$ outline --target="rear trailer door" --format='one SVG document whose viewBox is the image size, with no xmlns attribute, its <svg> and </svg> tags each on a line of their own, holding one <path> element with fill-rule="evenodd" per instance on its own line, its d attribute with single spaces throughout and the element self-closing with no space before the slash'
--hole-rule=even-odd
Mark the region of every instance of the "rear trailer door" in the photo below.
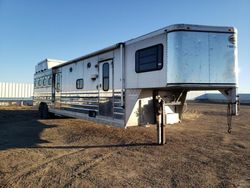
<svg viewBox="0 0 250 188">
<path fill-rule="evenodd" d="M 184 31 L 174 31 L 167 34 L 167 85 L 178 85 L 182 84 L 199 85 L 203 84 L 216 85 L 230 85 L 228 86 L 236 85 L 237 81 L 236 69 L 237 65 L 236 48 L 236 38 L 235 34 L 231 33 L 214 32 Z"/>
</svg>

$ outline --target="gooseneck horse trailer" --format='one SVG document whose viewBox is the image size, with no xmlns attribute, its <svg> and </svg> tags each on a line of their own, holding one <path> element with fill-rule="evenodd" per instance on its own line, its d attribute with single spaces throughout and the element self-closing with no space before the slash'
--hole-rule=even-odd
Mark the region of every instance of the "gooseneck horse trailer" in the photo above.
<svg viewBox="0 0 250 188">
<path fill-rule="evenodd" d="M 79 118 L 88 119 L 121 127 L 125 127 L 153 124 L 157 124 L 158 136 L 158 142 L 164 144 L 165 140 L 164 135 L 164 125 L 169 124 L 179 123 L 182 118 L 183 109 L 188 91 L 197 90 L 219 90 L 228 100 L 228 117 L 238 114 L 237 109 L 238 98 L 237 94 L 238 76 L 237 43 L 237 30 L 233 27 L 221 27 L 181 24 L 169 26 L 147 34 L 100 50 L 74 59 L 66 62 L 57 60 L 47 59 L 37 64 L 34 79 L 34 104 L 39 106 L 39 111 L 42 118 L 46 118 L 51 114 L 55 114 Z M 228 122 L 230 131 L 231 122 Z"/>
</svg>

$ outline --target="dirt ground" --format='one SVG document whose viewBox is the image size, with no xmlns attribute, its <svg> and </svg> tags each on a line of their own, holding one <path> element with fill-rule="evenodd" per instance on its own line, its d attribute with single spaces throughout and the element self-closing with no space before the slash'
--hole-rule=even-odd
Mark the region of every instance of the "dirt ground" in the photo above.
<svg viewBox="0 0 250 188">
<path fill-rule="evenodd" d="M 250 187 L 250 106 L 241 106 L 241 115 L 233 120 L 233 129 L 232 134 L 227 134 L 226 115 L 226 106 L 219 104 L 188 104 L 188 110 L 184 115 L 183 123 L 166 127 L 167 137 L 167 144 L 163 146 L 156 145 L 156 129 L 152 126 L 148 128 L 142 127 L 137 127 L 125 129 L 111 127 L 83 120 L 67 118 L 62 118 L 43 120 L 38 119 L 37 111 L 29 107 L 0 107 L 0 187 L 112 187 L 199 187 Z"/>
</svg>

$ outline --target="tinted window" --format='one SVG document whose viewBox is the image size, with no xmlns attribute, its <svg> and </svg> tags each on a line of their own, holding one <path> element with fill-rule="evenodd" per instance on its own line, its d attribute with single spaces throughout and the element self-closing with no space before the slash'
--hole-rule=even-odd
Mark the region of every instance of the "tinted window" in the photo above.
<svg viewBox="0 0 250 188">
<path fill-rule="evenodd" d="M 61 88 L 60 83 L 60 73 L 57 73 L 56 76 L 56 89 L 59 90 L 60 90 L 60 86 Z"/>
<path fill-rule="evenodd" d="M 103 84 L 102 82 L 103 86 L 103 90 L 106 91 L 110 90 L 109 89 L 109 63 L 104 63 L 103 66 L 103 70 L 102 68 L 103 72 L 102 71 L 103 75 Z"/>
<path fill-rule="evenodd" d="M 83 89 L 83 79 L 77 79 L 76 82 L 76 88 L 79 89 Z"/>
<path fill-rule="evenodd" d="M 41 78 L 40 78 L 38 82 L 38 86 L 41 86 L 42 81 Z"/>
<path fill-rule="evenodd" d="M 52 85 L 52 78 L 51 75 L 48 79 L 48 85 Z"/>
<path fill-rule="evenodd" d="M 158 44 L 158 45 L 153 46 L 138 50 L 135 54 L 135 69 L 137 73 L 151 71 L 158 70 L 162 69 L 163 65 L 163 46 L 162 44 Z"/>
<path fill-rule="evenodd" d="M 47 85 L 46 84 L 46 77 L 44 77 L 43 80 L 43 86 Z"/>
</svg>

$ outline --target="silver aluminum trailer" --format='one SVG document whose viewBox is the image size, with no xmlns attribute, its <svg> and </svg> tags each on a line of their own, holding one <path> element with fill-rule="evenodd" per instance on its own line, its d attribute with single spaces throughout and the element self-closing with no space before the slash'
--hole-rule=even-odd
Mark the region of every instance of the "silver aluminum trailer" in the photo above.
<svg viewBox="0 0 250 188">
<path fill-rule="evenodd" d="M 233 27 L 222 27 L 181 24 L 169 26 L 142 36 L 120 43 L 66 62 L 46 59 L 37 65 L 34 77 L 34 102 L 38 107 L 42 118 L 47 118 L 49 114 L 56 114 L 80 118 L 89 119 L 122 127 L 126 127 L 150 124 L 158 124 L 158 142 L 164 145 L 164 125 L 177 123 L 181 121 L 183 109 L 187 92 L 193 90 L 219 90 L 228 100 L 228 116 L 238 115 L 237 107 L 238 99 L 237 93 L 238 81 L 237 36 L 237 30 Z M 230 131 L 231 122 L 228 122 Z"/>
</svg>

